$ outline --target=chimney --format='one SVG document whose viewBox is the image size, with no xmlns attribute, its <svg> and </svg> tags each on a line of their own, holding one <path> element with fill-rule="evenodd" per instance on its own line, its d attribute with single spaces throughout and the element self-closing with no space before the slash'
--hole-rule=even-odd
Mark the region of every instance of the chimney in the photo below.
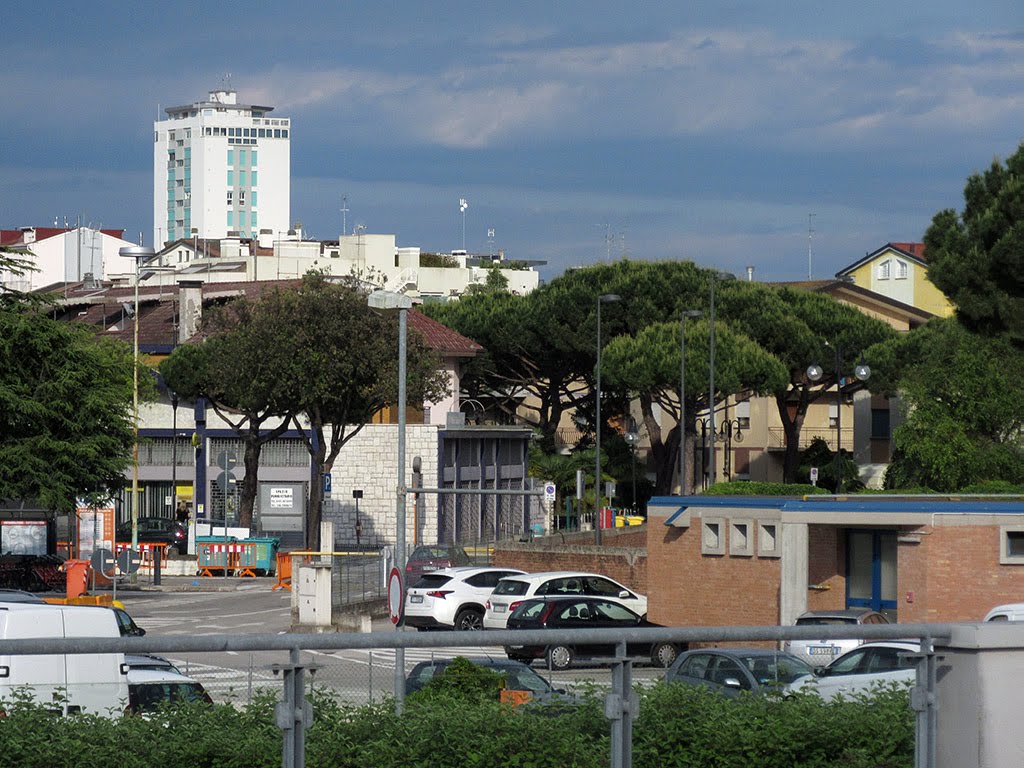
<svg viewBox="0 0 1024 768">
<path fill-rule="evenodd" d="M 178 344 L 184 343 L 198 332 L 199 327 L 202 317 L 202 292 L 203 280 L 179 280 L 179 303 Z"/>
</svg>

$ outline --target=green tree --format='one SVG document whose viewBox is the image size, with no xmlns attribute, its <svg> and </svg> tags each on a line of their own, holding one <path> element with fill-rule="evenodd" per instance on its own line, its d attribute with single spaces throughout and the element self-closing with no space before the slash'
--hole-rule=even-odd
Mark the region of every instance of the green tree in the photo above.
<svg viewBox="0 0 1024 768">
<path fill-rule="evenodd" d="M 66 512 L 73 511 L 77 496 L 94 501 L 106 499 L 125 486 L 124 468 L 130 464 L 134 442 L 133 399 L 133 353 L 125 344 L 98 336 L 93 330 L 79 324 L 54 321 L 43 312 L 8 297 L 0 307 L 0 500 L 37 499 L 45 507 Z"/>
<path fill-rule="evenodd" d="M 682 420 L 679 405 L 680 363 L 680 322 L 650 324 L 633 336 L 621 335 L 610 342 L 603 352 L 611 382 L 640 401 L 648 425 L 655 476 L 655 493 L 670 493 L 675 470 L 678 465 L 679 429 L 674 429 L 667 441 L 650 405 L 658 406 L 678 423 Z M 789 373 L 779 360 L 746 337 L 735 333 L 726 322 L 716 322 L 716 400 L 722 400 L 726 395 L 742 391 L 760 394 L 771 394 L 785 387 Z M 691 416 L 708 407 L 709 356 L 710 334 L 708 320 L 686 323 L 686 370 L 692 385 L 687 392 L 686 413 Z"/>
<path fill-rule="evenodd" d="M 951 208 L 936 213 L 924 237 L 929 268 L 928 277 L 956 305 L 958 318 L 970 329 L 980 334 L 1006 333 L 1017 346 L 1024 344 L 1024 143 L 1003 164 L 996 159 L 987 171 L 970 175 L 964 190 L 965 207 L 961 215 Z"/>
<path fill-rule="evenodd" d="M 1024 425 L 1024 359 L 1008 335 L 989 337 L 973 334 L 954 319 L 937 319 L 870 351 L 870 360 L 879 368 L 889 367 L 902 371 L 899 380 L 888 384 L 899 386 L 907 413 L 906 421 L 894 431 L 894 456 L 885 480 L 888 487 L 927 487 L 944 492 L 955 491 L 973 483 L 995 481 L 1021 482 L 1024 478 L 1024 453 L 1018 440 Z"/>
<path fill-rule="evenodd" d="M 493 262 L 488 269 L 484 284 L 471 284 L 465 292 L 470 294 L 477 293 L 491 294 L 503 292 L 507 292 L 509 280 L 502 272 L 501 267 L 498 262 Z"/>
<path fill-rule="evenodd" d="M 250 527 L 258 488 L 258 469 L 262 447 L 279 436 L 287 429 L 294 414 L 290 400 L 291 382 L 278 374 L 290 364 L 292 329 L 274 317 L 266 317 L 265 313 L 275 306 L 274 302 L 242 297 L 203 316 L 203 341 L 179 347 L 160 364 L 160 371 L 170 388 L 187 399 L 205 397 L 213 409 L 238 435 L 244 446 L 243 464 L 245 472 L 240 491 L 239 525 Z"/>
</svg>

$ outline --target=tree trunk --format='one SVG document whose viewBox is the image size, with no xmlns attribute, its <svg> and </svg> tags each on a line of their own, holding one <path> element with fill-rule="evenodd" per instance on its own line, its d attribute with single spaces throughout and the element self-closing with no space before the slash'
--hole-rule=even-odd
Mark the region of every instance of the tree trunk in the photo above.
<svg viewBox="0 0 1024 768">
<path fill-rule="evenodd" d="M 801 389 L 798 402 L 794 405 L 788 401 L 785 395 L 780 395 L 776 397 L 777 406 L 784 429 L 785 443 L 785 449 L 783 467 L 783 482 L 788 484 L 796 482 L 796 474 L 799 467 L 800 457 L 800 437 L 802 426 L 810 401 L 807 396 L 807 389 Z"/>
<path fill-rule="evenodd" d="M 678 462 L 678 429 L 669 430 L 667 439 L 653 413 L 652 399 L 646 395 L 640 395 L 639 401 L 642 417 L 649 437 L 651 460 L 655 474 L 655 482 L 654 493 L 665 495 L 670 494 L 672 490 L 673 473 Z"/>
<path fill-rule="evenodd" d="M 251 528 L 255 500 L 258 490 L 258 473 L 262 444 L 259 438 L 258 431 L 249 430 L 246 434 L 244 445 L 244 454 L 243 459 L 245 472 L 241 485 L 239 517 L 239 526 L 245 528 Z"/>
<path fill-rule="evenodd" d="M 306 518 L 306 548 L 310 551 L 320 551 L 320 525 L 322 518 L 323 494 L 323 477 L 326 453 L 323 424 L 318 423 L 310 423 L 311 436 L 314 440 L 311 456 L 313 464 Z"/>
</svg>

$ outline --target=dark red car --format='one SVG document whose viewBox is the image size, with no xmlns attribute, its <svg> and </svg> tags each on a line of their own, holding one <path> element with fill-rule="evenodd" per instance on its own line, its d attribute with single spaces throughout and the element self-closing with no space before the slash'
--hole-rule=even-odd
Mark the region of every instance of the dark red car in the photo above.
<svg viewBox="0 0 1024 768">
<path fill-rule="evenodd" d="M 471 559 L 461 546 L 440 544 L 438 545 L 423 545 L 416 547 L 408 557 L 405 570 L 404 585 L 408 587 L 415 585 L 423 574 L 446 568 L 472 565 Z"/>
</svg>

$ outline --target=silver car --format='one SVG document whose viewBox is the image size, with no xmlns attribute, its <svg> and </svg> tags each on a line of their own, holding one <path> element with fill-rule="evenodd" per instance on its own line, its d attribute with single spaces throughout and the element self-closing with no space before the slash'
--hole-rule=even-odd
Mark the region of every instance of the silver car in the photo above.
<svg viewBox="0 0 1024 768">
<path fill-rule="evenodd" d="M 864 639 L 812 639 L 810 640 L 790 640 L 785 642 L 784 650 L 806 660 L 813 666 L 819 667 L 829 664 L 832 660 L 862 644 Z M 851 626 L 889 624 L 888 619 L 882 614 L 867 608 L 807 611 L 796 619 L 796 626 Z"/>
</svg>

